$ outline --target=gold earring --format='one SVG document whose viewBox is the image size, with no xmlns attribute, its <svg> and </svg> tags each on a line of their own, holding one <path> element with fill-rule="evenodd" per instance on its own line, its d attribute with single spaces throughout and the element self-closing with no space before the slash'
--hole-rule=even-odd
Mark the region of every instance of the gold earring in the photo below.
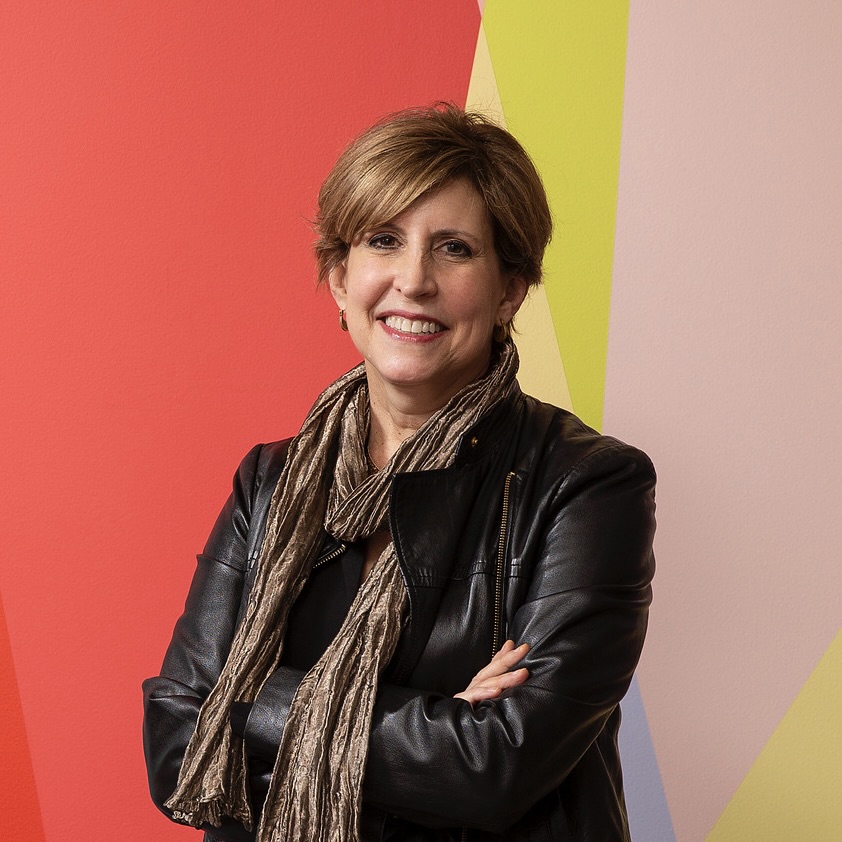
<svg viewBox="0 0 842 842">
<path fill-rule="evenodd" d="M 345 317 L 345 310 L 340 308 L 339 313 L 339 321 L 340 327 L 342 331 L 347 332 L 348 328 L 347 323 Z"/>
</svg>

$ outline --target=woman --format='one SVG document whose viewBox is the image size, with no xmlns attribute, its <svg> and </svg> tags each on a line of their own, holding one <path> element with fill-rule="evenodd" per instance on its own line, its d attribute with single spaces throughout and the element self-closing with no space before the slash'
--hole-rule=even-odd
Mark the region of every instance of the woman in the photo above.
<svg viewBox="0 0 842 842">
<path fill-rule="evenodd" d="M 617 746 L 619 708 L 641 651 L 651 595 L 654 471 L 645 455 L 520 392 L 510 326 L 530 284 L 537 284 L 552 224 L 542 184 L 529 158 L 511 135 L 477 115 L 442 106 L 399 113 L 368 130 L 343 153 L 320 191 L 317 253 L 320 279 L 328 281 L 340 319 L 365 361 L 323 392 L 294 439 L 253 448 L 239 468 L 232 493 L 210 536 L 159 677 L 146 681 L 144 739 L 152 798 L 170 817 L 224 840 L 491 840 L 624 840 L 628 835 Z"/>
</svg>

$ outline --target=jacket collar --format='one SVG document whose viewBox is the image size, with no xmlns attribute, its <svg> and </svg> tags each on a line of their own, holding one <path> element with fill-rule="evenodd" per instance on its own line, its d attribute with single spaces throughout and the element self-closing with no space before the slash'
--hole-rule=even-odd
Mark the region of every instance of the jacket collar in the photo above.
<svg viewBox="0 0 842 842">
<path fill-rule="evenodd" d="M 525 404 L 525 398 L 519 387 L 515 383 L 515 391 L 506 399 L 502 401 L 487 413 L 463 435 L 457 448 L 454 466 L 470 463 L 480 460 L 497 451 L 502 443 L 513 439 L 512 432 L 517 425 Z"/>
</svg>

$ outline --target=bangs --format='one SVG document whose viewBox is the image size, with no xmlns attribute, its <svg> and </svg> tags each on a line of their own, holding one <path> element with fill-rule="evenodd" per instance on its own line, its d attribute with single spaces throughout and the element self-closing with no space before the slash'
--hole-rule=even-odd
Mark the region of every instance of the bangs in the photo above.
<svg viewBox="0 0 842 842">
<path fill-rule="evenodd" d="M 414 166 L 408 167 L 405 160 L 384 155 L 381 160 L 373 159 L 365 162 L 363 166 L 348 171 L 349 184 L 354 187 L 345 194 L 349 198 L 336 216 L 335 230 L 340 239 L 350 247 L 366 230 L 385 224 L 403 212 L 419 199 L 467 172 L 460 162 L 452 161 L 449 166 L 438 156 L 412 162 Z M 344 185 L 337 184 L 337 189 L 342 190 Z"/>
</svg>

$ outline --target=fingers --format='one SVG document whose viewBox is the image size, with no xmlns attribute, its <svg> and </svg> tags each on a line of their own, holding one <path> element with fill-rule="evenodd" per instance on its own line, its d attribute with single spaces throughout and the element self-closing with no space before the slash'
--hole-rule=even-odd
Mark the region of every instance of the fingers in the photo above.
<svg viewBox="0 0 842 842">
<path fill-rule="evenodd" d="M 516 647 L 512 640 L 507 640 L 501 648 L 495 655 L 491 662 L 498 661 L 513 666 L 519 662 L 526 655 L 529 650 L 529 644 L 523 643 Z"/>
<path fill-rule="evenodd" d="M 489 663 L 478 672 L 465 691 L 456 694 L 455 698 L 462 698 L 474 705 L 480 701 L 496 698 L 505 690 L 518 686 L 526 681 L 529 674 L 527 668 L 513 669 L 523 658 L 529 650 L 528 644 L 522 644 L 516 647 L 513 640 L 507 640 Z"/>
<path fill-rule="evenodd" d="M 495 682 L 490 682 L 488 686 L 496 686 L 500 692 L 522 684 L 527 680 L 529 673 L 526 668 L 521 668 L 506 673 L 498 677 Z"/>
<path fill-rule="evenodd" d="M 513 641 L 507 640 L 501 648 L 487 665 L 477 673 L 475 680 L 478 678 L 489 678 L 507 673 L 513 667 L 523 659 L 529 650 L 529 645 L 525 643 L 516 647 Z"/>
<path fill-rule="evenodd" d="M 497 698 L 506 690 L 523 684 L 528 678 L 529 674 L 527 668 L 521 668 L 481 683 L 474 682 L 463 692 L 456 694 L 454 698 L 460 698 L 468 701 L 473 705 L 481 701 Z"/>
</svg>

